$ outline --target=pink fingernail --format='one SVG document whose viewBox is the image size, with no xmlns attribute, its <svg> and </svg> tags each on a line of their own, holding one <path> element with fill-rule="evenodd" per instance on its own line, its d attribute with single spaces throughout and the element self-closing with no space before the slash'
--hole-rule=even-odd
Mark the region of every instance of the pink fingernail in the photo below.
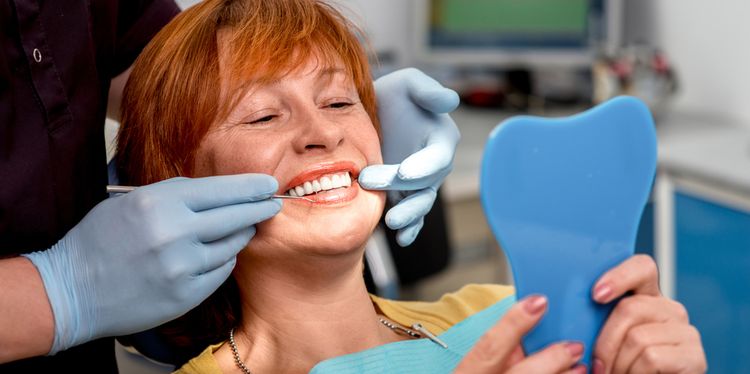
<svg viewBox="0 0 750 374">
<path fill-rule="evenodd" d="M 587 366 L 583 364 L 579 364 L 573 368 L 573 373 L 580 374 L 586 374 L 587 372 Z"/>
<path fill-rule="evenodd" d="M 543 311 L 547 303 L 546 297 L 542 296 L 530 296 L 526 301 L 524 305 L 524 309 L 531 315 L 537 315 Z"/>
<path fill-rule="evenodd" d="M 593 374 L 604 374 L 605 370 L 604 363 L 599 359 L 595 359 L 593 365 Z"/>
<path fill-rule="evenodd" d="M 609 283 L 605 283 L 600 285 L 599 285 L 595 288 L 594 293 L 594 299 L 601 302 L 604 302 L 608 300 L 612 293 L 612 289 Z"/>
<path fill-rule="evenodd" d="M 570 355 L 570 356 L 574 358 L 574 361 L 578 361 L 581 357 L 583 355 L 584 349 L 583 344 L 579 343 L 570 342 L 565 344 L 565 347 Z"/>
</svg>

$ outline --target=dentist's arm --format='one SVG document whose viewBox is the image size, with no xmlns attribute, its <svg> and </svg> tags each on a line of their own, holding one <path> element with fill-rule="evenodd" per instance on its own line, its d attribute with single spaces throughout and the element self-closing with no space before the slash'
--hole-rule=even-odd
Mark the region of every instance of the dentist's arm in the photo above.
<svg viewBox="0 0 750 374">
<path fill-rule="evenodd" d="M 108 199 L 100 203 L 56 244 L 50 249 L 25 255 L 37 269 L 48 298 L 54 323 L 54 333 L 50 340 L 49 327 L 39 329 L 43 335 L 28 338 L 38 340 L 35 346 L 0 355 L 0 361 L 9 361 L 37 354 L 54 353 L 100 337 L 130 334 L 150 328 L 182 315 L 205 299 L 229 276 L 235 264 L 237 254 L 255 234 L 254 225 L 275 215 L 282 208 L 279 201 L 269 199 L 279 186 L 271 176 L 256 174 L 244 174 L 194 179 L 176 178 L 142 187 L 128 194 Z M 19 306 L 8 307 L 4 298 L 1 302 L 3 324 L 17 327 L 32 316 L 22 316 L 18 319 L 6 318 L 4 311 L 18 312 L 23 310 Z M 32 303 L 40 320 L 50 322 L 39 303 L 38 281 L 26 287 L 33 293 Z M 6 347 L 20 337 L 6 334 L 0 335 L 0 346 Z M 16 279 L 22 276 L 3 272 Z M 28 263 L 23 276 L 29 276 Z M 27 302 L 21 297 L 16 297 L 16 301 Z M 45 349 L 40 348 L 44 341 Z"/>
<path fill-rule="evenodd" d="M 363 188 L 375 190 L 390 190 L 389 197 L 396 205 L 387 212 L 385 222 L 391 229 L 398 230 L 397 240 L 400 245 L 406 246 L 412 243 L 423 225 L 424 216 L 429 212 L 437 196 L 437 190 L 451 170 L 456 147 L 460 139 L 460 134 L 454 122 L 447 113 L 453 111 L 459 103 L 458 95 L 453 91 L 444 87 L 417 69 L 410 68 L 397 71 L 382 77 L 375 82 L 383 146 L 384 165 L 370 166 L 362 170 L 358 180 Z"/>
<path fill-rule="evenodd" d="M 46 354 L 51 349 L 54 332 L 54 317 L 39 274 L 34 266 L 28 259 L 21 257 L 17 257 L 0 260 L 0 363 Z"/>
</svg>

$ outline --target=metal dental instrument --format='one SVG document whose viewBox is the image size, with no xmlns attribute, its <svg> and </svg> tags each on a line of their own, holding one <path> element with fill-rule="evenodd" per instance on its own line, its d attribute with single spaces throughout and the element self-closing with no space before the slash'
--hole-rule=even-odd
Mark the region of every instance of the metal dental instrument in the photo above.
<svg viewBox="0 0 750 374">
<path fill-rule="evenodd" d="M 130 192 L 136 189 L 138 187 L 132 186 L 108 185 L 107 188 L 107 193 L 117 193 L 121 194 Z M 304 197 L 285 195 L 272 195 L 272 198 L 287 199 L 293 199 L 304 200 L 312 203 L 314 201 L 308 198 Z"/>
<path fill-rule="evenodd" d="M 107 193 L 127 193 L 132 191 L 137 187 L 131 186 L 111 185 L 107 185 Z"/>
</svg>

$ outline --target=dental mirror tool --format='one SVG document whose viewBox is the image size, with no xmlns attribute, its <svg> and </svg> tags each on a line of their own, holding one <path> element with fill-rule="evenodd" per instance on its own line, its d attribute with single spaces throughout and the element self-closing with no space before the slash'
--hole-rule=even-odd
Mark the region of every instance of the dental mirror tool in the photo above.
<svg viewBox="0 0 750 374">
<path fill-rule="evenodd" d="M 111 185 L 107 185 L 107 193 L 117 194 L 126 193 L 130 192 L 136 189 L 138 187 L 133 186 Z M 305 197 L 285 195 L 272 195 L 272 198 L 287 199 L 293 199 L 304 200 L 313 203 L 314 201 L 310 199 Z"/>
</svg>

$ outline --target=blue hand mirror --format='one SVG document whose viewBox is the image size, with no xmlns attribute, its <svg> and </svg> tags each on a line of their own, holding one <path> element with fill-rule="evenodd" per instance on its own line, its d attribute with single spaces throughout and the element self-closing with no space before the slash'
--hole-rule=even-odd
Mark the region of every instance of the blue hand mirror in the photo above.
<svg viewBox="0 0 750 374">
<path fill-rule="evenodd" d="M 491 133 L 483 156 L 480 186 L 482 204 L 492 230 L 511 264 L 518 300 L 530 294 L 545 294 L 549 301 L 547 312 L 539 324 L 524 338 L 523 347 L 528 355 L 552 343 L 563 341 L 578 341 L 584 344 L 585 350 L 582 362 L 590 366 L 592 352 L 597 335 L 614 304 L 600 305 L 592 300 L 592 288 L 596 280 L 609 269 L 632 255 L 640 217 L 649 195 L 655 173 L 657 148 L 654 124 L 648 108 L 639 100 L 631 97 L 618 97 L 571 117 L 552 119 L 528 116 L 514 117 L 498 125 Z"/>
</svg>

